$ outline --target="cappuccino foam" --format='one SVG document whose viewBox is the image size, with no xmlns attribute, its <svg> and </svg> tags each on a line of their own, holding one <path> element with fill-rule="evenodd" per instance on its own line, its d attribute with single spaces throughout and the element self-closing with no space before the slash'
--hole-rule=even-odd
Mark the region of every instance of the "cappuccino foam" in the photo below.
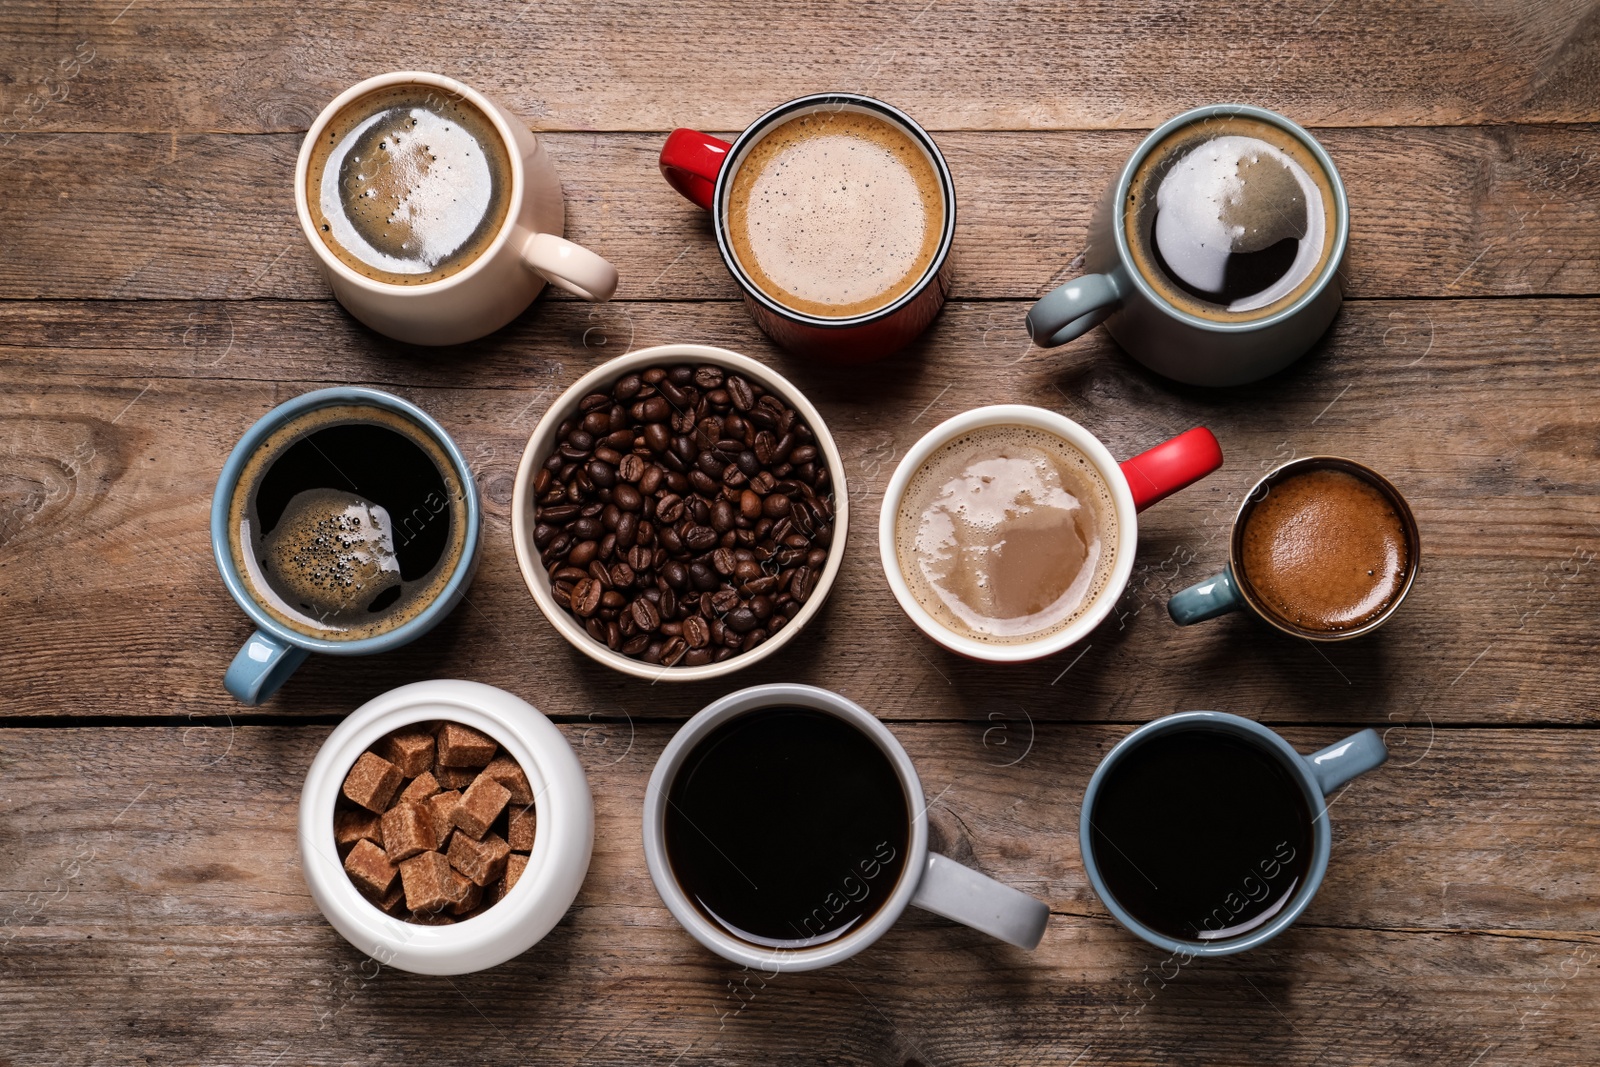
<svg viewBox="0 0 1600 1067">
<path fill-rule="evenodd" d="M 993 644 L 1027 643 L 1059 632 L 1080 618 L 1108 587 L 1116 560 L 1117 527 L 1112 493 L 1092 461 L 1065 440 L 1049 432 L 1028 427 L 998 426 L 977 429 L 943 445 L 911 476 L 896 515 L 896 549 L 899 568 L 917 602 L 943 626 L 962 636 Z"/>
<path fill-rule="evenodd" d="M 937 255 L 943 236 L 945 208 L 939 173 L 924 148 L 899 126 L 877 115 L 849 110 L 822 110 L 787 120 L 766 133 L 740 162 L 727 205 L 728 236 L 737 260 L 756 286 L 786 308 L 820 317 L 851 317 L 883 308 L 912 289 L 924 276 Z"/>
<path fill-rule="evenodd" d="M 501 231 L 507 213 L 511 184 L 511 166 L 503 140 L 489 117 L 469 102 L 430 85 L 396 85 L 366 94 L 341 109 L 323 130 L 308 162 L 307 201 L 313 222 L 327 247 L 340 261 L 366 277 L 393 284 L 421 284 L 446 278 L 473 263 Z"/>
</svg>

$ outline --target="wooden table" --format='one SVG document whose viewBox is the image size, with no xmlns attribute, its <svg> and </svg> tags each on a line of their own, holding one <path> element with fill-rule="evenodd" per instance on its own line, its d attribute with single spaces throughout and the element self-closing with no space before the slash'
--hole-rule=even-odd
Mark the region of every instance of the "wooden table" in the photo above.
<svg viewBox="0 0 1600 1067">
<path fill-rule="evenodd" d="M 394 1063 L 1353 1064 L 1594 1064 L 1600 1037 L 1599 482 L 1596 406 L 1600 251 L 1600 13 L 1594 3 L 1480 0 L 1419 8 L 1370 0 L 1105 5 L 939 0 L 898 3 L 360 5 L 274 0 L 241 5 L 11 0 L 0 22 L 0 828 L 0 1063 L 390 1064 Z M 770 361 L 807 390 L 839 438 L 856 513 L 843 575 L 817 625 L 736 684 L 799 679 L 835 688 L 881 715 L 921 765 L 937 848 L 1050 902 L 1046 940 L 1030 955 L 920 912 L 841 967 L 764 981 L 705 952 L 672 921 L 649 883 L 640 848 L 641 791 L 656 757 L 681 720 L 735 683 L 681 687 L 636 683 L 582 660 L 538 614 L 515 566 L 508 518 L 513 471 L 530 430 L 557 391 L 597 362 L 637 346 L 684 340 L 724 345 Z M 432 677 L 476 678 L 524 696 L 557 721 L 585 763 L 599 811 L 594 865 L 571 913 L 539 946 L 500 968 L 452 979 L 412 976 L 368 961 L 325 924 L 302 883 L 293 824 L 308 762 L 341 715 L 394 685 Z M 1220 392 L 1180 387 L 1144 372 L 1099 332 L 1061 351 L 1031 349 L 1022 324 L 1029 302 L 1075 272 L 1093 200 L 1145 131 L 1181 109 L 1222 98 L 1265 104 L 1314 128 L 1344 174 L 1354 211 L 1345 308 L 1319 349 L 1271 381 Z M 250 627 L 217 578 L 207 540 L 208 505 L 222 460 L 241 433 L 271 406 L 311 388 L 369 383 L 411 398 L 444 423 L 470 459 L 486 512 L 484 552 L 468 604 L 411 648 L 355 662 L 316 657 L 260 710 L 234 705 L 220 676 Z M 621 266 L 618 300 L 596 307 L 552 294 L 496 336 L 452 353 L 405 348 L 356 325 L 331 298 L 293 217 L 292 172 L 303 130 L 332 95 L 362 76 L 404 66 L 448 72 L 499 97 L 544 137 L 567 187 L 568 234 Z M 876 559 L 875 514 L 894 461 L 929 426 L 974 404 L 1034 402 L 1080 420 L 1125 456 L 1199 422 L 1217 431 L 1226 469 L 1145 514 L 1136 572 L 1112 620 L 1054 660 L 1003 670 L 956 660 L 920 637 L 891 601 Z M 858 89 L 898 103 L 935 133 L 961 198 L 955 299 L 923 341 L 887 363 L 844 372 L 784 356 L 751 325 L 702 217 L 661 182 L 654 156 L 674 125 L 735 132 L 773 103 L 819 89 Z M 1082 791 L 1099 756 L 1137 723 L 1190 707 L 1231 710 L 1270 724 L 1306 750 L 1368 725 L 1386 734 L 1392 761 L 1337 795 L 1333 862 L 1323 891 L 1296 927 L 1259 952 L 1181 967 L 1117 927 L 1086 883 L 1075 837 Z M 1372 638 L 1315 648 L 1238 617 L 1178 630 L 1162 610 L 1167 595 L 1221 566 L 1232 510 L 1256 477 L 1288 456 L 1344 454 L 1386 471 L 1411 499 L 1426 541 L 1425 571 L 1400 615 Z"/>
</svg>

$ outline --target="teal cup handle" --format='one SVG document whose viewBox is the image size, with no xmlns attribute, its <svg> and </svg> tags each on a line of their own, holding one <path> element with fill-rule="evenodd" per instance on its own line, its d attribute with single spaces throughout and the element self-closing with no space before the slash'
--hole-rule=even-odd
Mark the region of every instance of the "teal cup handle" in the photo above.
<svg viewBox="0 0 1600 1067">
<path fill-rule="evenodd" d="M 1170 599 L 1167 606 L 1170 617 L 1179 625 L 1189 625 L 1217 617 L 1242 608 L 1244 603 L 1230 567 L 1218 574 L 1180 591 Z"/>
<path fill-rule="evenodd" d="M 1379 734 L 1369 728 L 1303 758 L 1325 797 L 1354 778 L 1378 767 L 1388 759 L 1388 752 Z"/>
<path fill-rule="evenodd" d="M 228 692 L 242 703 L 251 706 L 259 705 L 271 696 L 309 656 L 309 649 L 286 643 L 258 629 L 244 644 L 234 658 L 225 675 L 224 685 Z"/>
<path fill-rule="evenodd" d="M 1028 313 L 1026 321 L 1029 335 L 1040 348 L 1058 347 L 1082 335 L 1105 319 L 1121 302 L 1121 288 L 1112 274 L 1090 274 L 1066 282 L 1039 300 Z"/>
</svg>

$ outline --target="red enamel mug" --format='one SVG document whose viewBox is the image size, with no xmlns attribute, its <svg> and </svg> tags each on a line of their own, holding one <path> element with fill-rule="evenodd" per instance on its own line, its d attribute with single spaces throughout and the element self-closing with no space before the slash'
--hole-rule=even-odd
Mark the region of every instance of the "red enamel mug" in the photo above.
<svg viewBox="0 0 1600 1067">
<path fill-rule="evenodd" d="M 949 289 L 949 255 L 955 227 L 956 201 L 949 169 L 932 138 L 905 113 L 881 101 L 852 93 L 825 93 L 803 97 L 778 106 L 754 122 L 732 143 L 684 127 L 671 132 L 660 154 L 660 169 L 668 182 L 693 203 L 712 212 L 719 250 L 757 324 L 780 346 L 799 354 L 848 363 L 873 361 L 897 351 L 923 332 L 943 308 Z M 914 285 L 884 305 L 845 318 L 796 311 L 759 287 L 739 260 L 730 238 L 727 213 L 736 175 L 753 148 L 778 127 L 805 116 L 825 112 L 852 112 L 879 118 L 897 128 L 926 155 L 936 175 L 942 202 L 938 248 Z"/>
</svg>

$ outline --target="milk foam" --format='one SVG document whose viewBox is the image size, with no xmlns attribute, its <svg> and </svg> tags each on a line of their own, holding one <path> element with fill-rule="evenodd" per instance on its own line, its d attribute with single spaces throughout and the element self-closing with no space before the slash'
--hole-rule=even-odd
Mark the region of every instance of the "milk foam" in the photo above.
<svg viewBox="0 0 1600 1067">
<path fill-rule="evenodd" d="M 1105 590 L 1116 561 L 1116 523 L 1112 494 L 1090 460 L 1061 438 L 1034 428 L 1003 426 L 980 429 L 951 441 L 934 453 L 910 479 L 896 516 L 896 546 L 899 568 L 918 603 L 951 631 L 991 644 L 1026 643 L 1061 631 L 1081 617 Z"/>
</svg>

